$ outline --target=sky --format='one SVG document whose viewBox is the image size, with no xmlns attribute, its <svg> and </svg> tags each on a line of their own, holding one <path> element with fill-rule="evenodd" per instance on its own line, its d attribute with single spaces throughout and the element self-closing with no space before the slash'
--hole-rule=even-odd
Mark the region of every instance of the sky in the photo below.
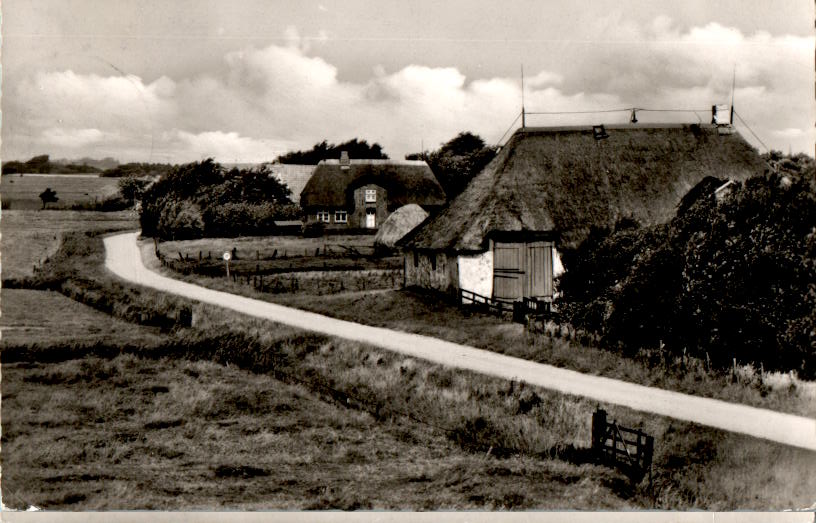
<svg viewBox="0 0 816 523">
<path fill-rule="evenodd" d="M 511 0 L 505 1 L 245 0 L 3 0 L 2 7 L 2 160 L 24 160 L 40 153 L 54 158 L 115 157 L 121 161 L 186 162 L 212 157 L 221 162 L 266 162 L 289 150 L 306 149 L 325 139 L 335 143 L 356 137 L 381 144 L 393 159 L 423 149 L 434 149 L 462 131 L 475 132 L 492 144 L 518 125 L 522 103 L 521 72 L 524 68 L 524 106 L 528 112 L 600 111 L 635 107 L 686 112 L 638 112 L 639 122 L 710 122 L 712 104 L 729 104 L 733 93 L 737 130 L 756 147 L 814 154 L 816 111 L 814 87 L 814 3 L 809 0 L 668 0 Z M 528 115 L 527 126 L 627 123 L 629 112 L 600 112 L 588 114 Z"/>
</svg>

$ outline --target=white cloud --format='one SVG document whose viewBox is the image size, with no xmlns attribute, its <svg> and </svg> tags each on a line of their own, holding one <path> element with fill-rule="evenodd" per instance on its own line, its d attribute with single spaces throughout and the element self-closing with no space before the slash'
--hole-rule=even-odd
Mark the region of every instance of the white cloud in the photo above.
<svg viewBox="0 0 816 523">
<path fill-rule="evenodd" d="M 105 134 L 99 130 L 94 128 L 86 129 L 68 129 L 60 127 L 55 127 L 44 130 L 42 134 L 42 138 L 45 143 L 52 143 L 60 147 L 71 148 L 75 148 L 84 147 L 99 142 L 104 138 Z"/>
<path fill-rule="evenodd" d="M 137 77 L 109 77 L 79 74 L 71 71 L 40 73 L 19 82 L 3 123 L 12 126 L 7 146 L 16 151 L 53 152 L 87 148 L 89 153 L 102 150 L 126 159 L 188 160 L 211 156 L 224 161 L 268 161 L 285 149 L 305 148 L 325 138 L 334 142 L 355 137 L 380 142 L 392 157 L 418 150 L 421 141 L 433 148 L 466 129 L 480 134 L 489 142 L 498 139 L 521 109 L 519 78 L 498 77 L 469 80 L 457 67 L 432 67 L 414 64 L 390 72 L 379 65 L 366 81 L 343 81 L 336 66 L 308 51 L 309 38 L 302 38 L 294 26 L 286 29 L 284 44 L 227 53 L 221 69 L 176 80 L 164 77 L 148 83 Z M 560 70 L 530 71 L 526 81 L 525 105 L 531 112 L 605 109 L 629 106 L 702 109 L 701 119 L 708 122 L 710 105 L 729 102 L 733 64 L 737 64 L 736 110 L 771 147 L 812 151 L 814 118 L 812 72 L 813 37 L 774 36 L 761 32 L 750 35 L 714 23 L 683 31 L 665 16 L 642 26 L 613 14 L 598 21 L 594 30 L 601 41 L 609 43 L 579 54 L 565 54 Z M 538 116 L 527 119 L 530 125 L 626 121 L 628 113 L 580 116 Z M 670 119 L 696 120 L 693 114 L 639 113 L 641 122 Z"/>
</svg>

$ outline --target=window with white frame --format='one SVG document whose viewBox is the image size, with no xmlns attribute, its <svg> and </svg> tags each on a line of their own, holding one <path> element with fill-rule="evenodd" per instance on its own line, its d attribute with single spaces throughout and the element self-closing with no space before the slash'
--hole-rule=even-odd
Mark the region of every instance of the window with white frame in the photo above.
<svg viewBox="0 0 816 523">
<path fill-rule="evenodd" d="M 316 215 L 317 219 L 317 221 L 327 223 L 331 222 L 330 221 L 330 216 L 329 211 L 318 211 Z"/>
<path fill-rule="evenodd" d="M 334 214 L 334 221 L 337 223 L 347 223 L 348 216 L 347 215 L 347 211 L 337 210 Z"/>
<path fill-rule="evenodd" d="M 376 202 L 377 198 L 377 193 L 376 189 L 366 189 L 365 192 L 365 202 L 368 203 L 372 203 Z"/>
</svg>

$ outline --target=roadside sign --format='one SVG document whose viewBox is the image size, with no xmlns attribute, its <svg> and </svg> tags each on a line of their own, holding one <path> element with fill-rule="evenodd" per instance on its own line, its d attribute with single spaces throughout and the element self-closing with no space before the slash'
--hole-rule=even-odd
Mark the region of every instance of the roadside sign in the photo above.
<svg viewBox="0 0 816 523">
<path fill-rule="evenodd" d="M 224 252 L 223 257 L 223 258 L 225 261 L 229 261 L 231 259 L 231 255 L 230 252 Z"/>
</svg>

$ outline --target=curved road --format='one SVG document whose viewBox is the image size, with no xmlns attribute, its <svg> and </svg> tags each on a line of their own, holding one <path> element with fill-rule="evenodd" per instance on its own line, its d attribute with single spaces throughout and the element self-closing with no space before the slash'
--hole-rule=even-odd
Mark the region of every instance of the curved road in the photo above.
<svg viewBox="0 0 816 523">
<path fill-rule="evenodd" d="M 131 282 L 265 319 L 311 331 L 366 343 L 403 354 L 441 364 L 466 369 L 485 374 L 521 381 L 548 389 L 670 417 L 816 451 L 816 420 L 798 416 L 643 386 L 608 378 L 593 376 L 420 335 L 368 326 L 206 288 L 159 275 L 144 266 L 137 241 L 138 232 L 105 237 L 106 267 L 116 275 Z"/>
</svg>

